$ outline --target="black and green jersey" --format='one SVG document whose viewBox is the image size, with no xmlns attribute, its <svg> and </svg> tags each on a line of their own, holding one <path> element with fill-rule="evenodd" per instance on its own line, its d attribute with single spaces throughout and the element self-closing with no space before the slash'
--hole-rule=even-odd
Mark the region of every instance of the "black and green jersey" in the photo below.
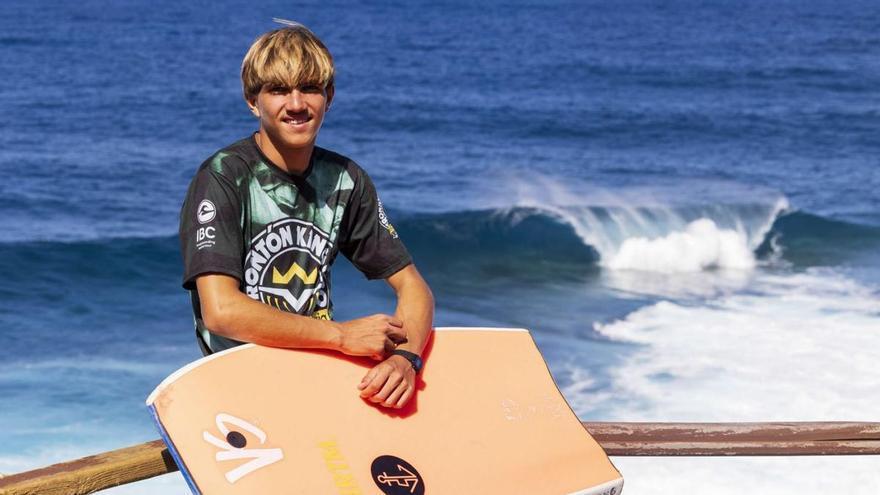
<svg viewBox="0 0 880 495">
<path fill-rule="evenodd" d="M 411 258 L 384 212 L 372 182 L 364 171 L 350 159 L 315 146 L 308 169 L 301 175 L 288 174 L 273 164 L 260 151 L 250 136 L 218 152 L 200 167 L 189 188 L 180 216 L 180 235 L 184 266 L 183 286 L 191 291 L 197 332 L 212 352 L 241 344 L 212 333 L 203 324 L 195 281 L 197 276 L 210 273 L 226 274 L 239 279 L 241 291 L 254 299 L 284 311 L 325 319 L 332 318 L 330 266 L 340 251 L 370 279 L 387 278 L 411 263 Z"/>
</svg>

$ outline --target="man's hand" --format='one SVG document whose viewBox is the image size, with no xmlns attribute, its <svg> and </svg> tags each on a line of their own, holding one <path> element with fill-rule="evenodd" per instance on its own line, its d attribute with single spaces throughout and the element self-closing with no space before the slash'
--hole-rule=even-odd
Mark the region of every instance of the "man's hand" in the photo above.
<svg viewBox="0 0 880 495">
<path fill-rule="evenodd" d="M 415 390 L 415 370 L 407 359 L 398 355 L 392 355 L 381 363 L 372 368 L 364 377 L 358 386 L 361 397 L 386 407 L 399 409 L 409 401 Z"/>
<path fill-rule="evenodd" d="M 403 329 L 403 323 L 400 319 L 393 316 L 381 314 L 376 314 L 370 316 L 348 321 L 341 324 L 341 333 L 339 350 L 345 354 L 357 356 L 369 356 L 376 360 L 382 360 L 391 353 L 397 345 L 407 342 L 406 333 Z"/>
</svg>

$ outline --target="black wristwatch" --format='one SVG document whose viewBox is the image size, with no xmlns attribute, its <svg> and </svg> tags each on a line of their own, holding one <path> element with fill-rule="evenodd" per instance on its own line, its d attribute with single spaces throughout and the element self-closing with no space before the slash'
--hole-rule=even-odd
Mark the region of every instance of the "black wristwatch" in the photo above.
<svg viewBox="0 0 880 495">
<path fill-rule="evenodd" d="M 405 350 L 397 349 L 392 352 L 392 355 L 398 355 L 403 357 L 408 360 L 411 364 L 416 374 L 420 372 L 423 366 L 423 361 L 419 355 Z"/>
</svg>

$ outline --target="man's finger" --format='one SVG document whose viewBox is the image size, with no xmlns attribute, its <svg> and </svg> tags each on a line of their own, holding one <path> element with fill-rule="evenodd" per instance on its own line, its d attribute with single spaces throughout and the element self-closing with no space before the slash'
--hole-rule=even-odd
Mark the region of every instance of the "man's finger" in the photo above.
<svg viewBox="0 0 880 495">
<path fill-rule="evenodd" d="M 406 391 L 402 394 L 400 398 L 395 405 L 396 408 L 400 408 L 407 404 L 412 396 L 415 389 L 414 387 L 407 387 Z"/>
<path fill-rule="evenodd" d="M 387 380 L 390 370 L 388 366 L 379 365 L 373 368 L 370 372 L 375 372 L 366 384 L 361 390 L 360 396 L 365 398 L 373 396 L 384 384 Z"/>
<path fill-rule="evenodd" d="M 397 387 L 387 398 L 383 403 L 384 406 L 389 407 L 396 407 L 396 403 L 409 388 L 409 384 L 404 379 Z"/>
<path fill-rule="evenodd" d="M 403 327 L 403 321 L 400 319 L 394 316 L 390 316 L 387 322 L 393 326 L 398 327 L 400 328 Z"/>
<path fill-rule="evenodd" d="M 390 340 L 397 344 L 402 344 L 407 342 L 406 333 L 403 329 L 395 329 L 387 331 L 386 335 Z"/>
<path fill-rule="evenodd" d="M 375 368 L 371 368 L 365 375 L 362 379 L 357 388 L 362 391 L 373 379 L 377 372 Z"/>
<path fill-rule="evenodd" d="M 388 378 L 382 387 L 380 391 L 371 397 L 370 398 L 371 401 L 377 403 L 381 402 L 385 402 L 386 398 L 390 396 L 392 392 L 394 392 L 400 383 L 403 377 L 392 374 Z"/>
<path fill-rule="evenodd" d="M 384 350 L 385 354 L 389 354 L 393 352 L 396 348 L 395 344 L 390 338 L 386 338 L 384 342 Z"/>
</svg>

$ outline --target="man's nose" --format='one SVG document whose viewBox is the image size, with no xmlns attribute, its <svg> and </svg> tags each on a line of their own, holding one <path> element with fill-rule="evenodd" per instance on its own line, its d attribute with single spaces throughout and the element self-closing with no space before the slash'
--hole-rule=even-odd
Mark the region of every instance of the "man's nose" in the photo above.
<svg viewBox="0 0 880 495">
<path fill-rule="evenodd" d="M 285 109 L 289 111 L 301 111 L 305 109 L 305 101 L 303 97 L 303 93 L 298 89 L 293 89 L 289 94 L 286 100 L 285 105 Z"/>
</svg>

